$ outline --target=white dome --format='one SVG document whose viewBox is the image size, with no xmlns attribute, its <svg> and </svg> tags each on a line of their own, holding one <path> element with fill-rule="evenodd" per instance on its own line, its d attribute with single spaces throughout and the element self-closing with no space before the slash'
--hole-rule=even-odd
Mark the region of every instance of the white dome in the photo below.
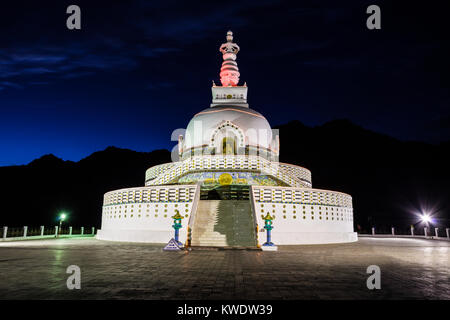
<svg viewBox="0 0 450 320">
<path fill-rule="evenodd" d="M 188 124 L 184 138 L 183 150 L 200 147 L 211 146 L 215 145 L 220 139 L 220 137 L 225 135 L 225 130 L 227 135 L 231 134 L 235 136 L 239 147 L 243 147 L 250 146 L 270 149 L 272 144 L 272 133 L 271 128 L 267 120 L 259 113 L 247 107 L 233 106 L 217 106 L 206 109 L 196 114 Z"/>
</svg>

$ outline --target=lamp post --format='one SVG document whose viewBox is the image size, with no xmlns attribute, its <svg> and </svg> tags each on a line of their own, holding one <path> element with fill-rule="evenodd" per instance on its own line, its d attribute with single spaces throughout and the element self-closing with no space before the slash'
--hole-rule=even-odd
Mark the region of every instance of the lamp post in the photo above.
<svg viewBox="0 0 450 320">
<path fill-rule="evenodd" d="M 263 218 L 265 222 L 264 229 L 268 230 L 267 231 L 267 239 L 263 246 L 268 247 L 270 247 L 275 246 L 273 242 L 271 242 L 271 231 L 273 228 L 272 224 L 273 224 L 272 220 L 275 218 L 271 216 L 269 212 L 268 212 L 266 216 L 264 217 Z"/>
<path fill-rule="evenodd" d="M 433 223 L 433 221 L 431 217 L 428 213 L 424 213 L 421 215 L 421 219 L 424 224 L 425 224 L 424 231 L 425 238 L 428 237 L 428 233 L 429 225 Z"/>
<path fill-rule="evenodd" d="M 181 221 L 184 217 L 180 215 L 179 211 L 177 210 L 175 210 L 176 214 L 173 216 L 172 217 L 174 220 L 174 224 L 171 226 L 173 227 L 175 231 L 175 235 L 174 239 L 178 245 L 182 246 L 183 245 L 179 240 L 179 229 L 182 228 L 182 224 Z"/>
<path fill-rule="evenodd" d="M 66 215 L 65 213 L 61 213 L 59 217 L 59 226 L 58 235 L 62 234 L 61 233 L 62 222 L 66 219 Z"/>
</svg>

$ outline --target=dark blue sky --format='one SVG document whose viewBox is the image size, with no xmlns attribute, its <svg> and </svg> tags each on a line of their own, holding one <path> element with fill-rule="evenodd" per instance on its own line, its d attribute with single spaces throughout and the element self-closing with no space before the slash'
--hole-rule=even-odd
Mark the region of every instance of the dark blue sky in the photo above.
<svg viewBox="0 0 450 320">
<path fill-rule="evenodd" d="M 171 134 L 175 128 L 184 128 L 195 113 L 209 106 L 211 80 L 218 82 L 221 56 L 217 49 L 225 40 L 226 31 L 231 28 L 241 49 L 237 58 L 242 80 L 248 83 L 250 106 L 265 115 L 273 126 L 296 119 L 308 125 L 319 125 L 332 119 L 347 118 L 361 126 L 405 140 L 420 140 L 436 143 L 450 139 L 449 85 L 450 63 L 449 37 L 446 23 L 449 6 L 406 1 L 236 1 L 217 2 L 169 1 L 13 1 L 2 5 L 0 14 L 0 165 L 25 164 L 44 154 L 51 153 L 66 160 L 77 160 L 111 145 L 142 151 L 172 147 Z M 66 7 L 71 4 L 80 5 L 82 12 L 82 31 L 71 31 L 66 28 Z M 366 7 L 377 3 L 382 9 L 382 30 L 371 31 L 366 28 Z"/>
</svg>

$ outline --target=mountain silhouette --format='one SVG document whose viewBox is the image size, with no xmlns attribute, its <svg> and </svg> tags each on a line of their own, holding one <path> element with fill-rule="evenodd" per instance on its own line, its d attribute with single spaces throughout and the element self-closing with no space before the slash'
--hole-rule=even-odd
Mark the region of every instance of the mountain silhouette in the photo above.
<svg viewBox="0 0 450 320">
<path fill-rule="evenodd" d="M 316 127 L 306 126 L 297 120 L 276 127 L 280 135 L 280 161 L 305 167 L 312 171 L 312 187 L 345 192 L 353 196 L 355 230 L 368 232 L 373 224 L 380 231 L 389 232 L 392 225 L 406 232 L 410 225 L 418 222 L 418 214 L 425 211 L 435 214 L 437 227 L 449 227 L 450 191 L 450 158 L 449 154 L 450 142 L 433 145 L 421 142 L 406 142 L 362 128 L 346 120 L 335 120 Z M 75 226 L 91 226 L 100 227 L 103 194 L 111 190 L 144 185 L 145 170 L 152 166 L 171 161 L 170 152 L 166 150 L 157 150 L 150 152 L 140 152 L 108 146 L 105 150 L 96 152 L 78 162 L 64 161 L 53 155 L 45 155 L 27 165 L 0 167 L 2 207 L 0 211 L 0 224 L 14 227 L 23 226 L 55 225 L 58 212 L 64 211 L 69 214 L 68 224 Z"/>
</svg>

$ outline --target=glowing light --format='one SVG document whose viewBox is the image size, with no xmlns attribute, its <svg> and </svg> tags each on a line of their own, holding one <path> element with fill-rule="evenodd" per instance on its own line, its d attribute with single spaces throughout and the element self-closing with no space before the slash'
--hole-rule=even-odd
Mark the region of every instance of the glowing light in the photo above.
<svg viewBox="0 0 450 320">
<path fill-rule="evenodd" d="M 60 216 L 60 220 L 63 221 L 66 219 L 66 214 L 65 213 L 61 213 Z"/>
<path fill-rule="evenodd" d="M 432 222 L 432 221 L 431 217 L 427 214 L 423 214 L 421 217 L 422 222 L 428 223 Z"/>
</svg>

